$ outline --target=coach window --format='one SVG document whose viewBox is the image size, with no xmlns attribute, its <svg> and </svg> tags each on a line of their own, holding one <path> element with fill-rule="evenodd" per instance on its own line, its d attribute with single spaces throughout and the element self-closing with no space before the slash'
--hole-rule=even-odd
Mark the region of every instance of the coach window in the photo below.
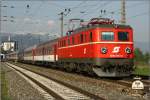
<svg viewBox="0 0 150 100">
<path fill-rule="evenodd" d="M 92 32 L 90 32 L 90 42 L 92 42 Z"/>
<path fill-rule="evenodd" d="M 46 47 L 45 50 L 45 54 L 48 54 L 47 49 Z"/>
<path fill-rule="evenodd" d="M 121 41 L 128 41 L 129 40 L 128 33 L 129 32 L 118 32 L 118 40 Z"/>
<path fill-rule="evenodd" d="M 114 39 L 114 32 L 102 32 L 101 35 L 101 39 L 104 40 L 109 41 L 113 41 Z"/>
</svg>

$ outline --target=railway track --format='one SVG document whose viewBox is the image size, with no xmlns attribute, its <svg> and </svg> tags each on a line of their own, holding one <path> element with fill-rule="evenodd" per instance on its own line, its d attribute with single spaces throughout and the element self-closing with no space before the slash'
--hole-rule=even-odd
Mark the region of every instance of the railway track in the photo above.
<svg viewBox="0 0 150 100">
<path fill-rule="evenodd" d="M 26 68 L 19 67 L 15 65 L 9 63 L 5 63 L 7 66 L 13 69 L 21 74 L 25 77 L 29 79 L 36 84 L 41 88 L 47 93 L 48 96 L 49 94 L 49 98 L 53 99 L 64 100 L 82 100 L 80 99 L 87 100 L 105 100 L 105 99 L 94 94 L 92 94 L 79 88 L 73 86 L 69 84 L 63 82 L 59 80 L 54 79 L 51 77 L 49 77 L 40 73 L 33 71 L 30 70 Z"/>
<path fill-rule="evenodd" d="M 132 85 L 133 81 L 136 81 L 133 79 L 133 75 L 132 77 L 123 78 L 119 79 L 121 78 L 117 79 L 119 78 L 111 78 L 113 79 L 109 78 L 101 78 L 94 76 L 96 77 L 92 77 L 92 79 L 96 79 L 98 81 L 104 81 L 102 82 L 107 83 L 112 84 L 112 83 L 116 85 L 117 87 L 117 84 L 120 85 L 119 88 L 120 86 L 123 87 L 118 90 L 120 91 L 120 93 L 127 95 L 128 94 L 138 94 L 139 96 L 143 96 L 148 93 L 149 93 L 150 81 L 144 78 L 144 81 L 142 78 L 141 82 L 142 81 L 144 85 L 144 90 L 138 90 L 138 93 L 137 91 L 132 89 Z M 28 64 L 23 64 L 23 65 L 22 67 L 26 69 L 27 69 L 31 70 L 34 72 L 38 72 L 40 74 L 45 76 L 46 77 L 50 77 L 46 74 L 43 73 L 45 72 L 39 72 L 34 70 L 34 67 L 33 70 L 31 69 L 33 68 L 30 69 L 29 66 L 33 66 L 31 65 L 28 66 Z M 86 75 L 80 74 L 82 76 L 86 78 L 86 77 L 89 78 L 91 77 Z M 77 90 L 79 91 L 83 91 L 81 90 L 82 89 L 78 90 L 78 87 Z M 73 85 L 73 89 L 74 88 L 76 89 L 76 85 L 75 88 Z M 55 79 L 53 79 L 57 81 L 59 80 Z M 19 66 L 16 64 L 15 64 L 15 65 Z M 44 68 L 46 67 L 41 67 Z M 69 85 L 71 84 L 66 84 Z M 92 93 L 91 91 L 90 93 Z M 46 68 L 47 70 L 47 67 Z M 120 90 L 121 89 L 121 91 Z"/>
</svg>

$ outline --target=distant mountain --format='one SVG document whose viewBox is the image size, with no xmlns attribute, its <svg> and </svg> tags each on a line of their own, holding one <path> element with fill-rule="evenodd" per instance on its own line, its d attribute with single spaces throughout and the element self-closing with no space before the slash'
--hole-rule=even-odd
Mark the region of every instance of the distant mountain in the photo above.
<svg viewBox="0 0 150 100">
<path fill-rule="evenodd" d="M 50 39 L 48 35 L 48 34 L 41 35 L 37 34 L 39 35 L 33 34 L 29 34 L 31 33 L 27 34 L 11 34 L 11 41 L 16 41 L 18 45 L 18 49 L 21 50 L 27 48 L 36 44 L 38 44 L 49 40 Z M 1 36 L 1 42 L 6 41 L 8 41 L 8 38 L 9 34 L 4 34 L 2 35 Z"/>
</svg>

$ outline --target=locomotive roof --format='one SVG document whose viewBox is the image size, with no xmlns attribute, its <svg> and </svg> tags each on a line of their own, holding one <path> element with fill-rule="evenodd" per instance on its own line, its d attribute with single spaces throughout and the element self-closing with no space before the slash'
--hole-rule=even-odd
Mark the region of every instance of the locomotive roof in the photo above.
<svg viewBox="0 0 150 100">
<path fill-rule="evenodd" d="M 72 31 L 75 33 L 79 33 L 77 32 L 83 31 L 88 29 L 99 28 L 117 28 L 115 27 L 122 29 L 127 28 L 131 28 L 131 26 L 129 25 L 115 24 L 95 24 L 91 25 L 88 25 L 80 27 Z"/>
</svg>

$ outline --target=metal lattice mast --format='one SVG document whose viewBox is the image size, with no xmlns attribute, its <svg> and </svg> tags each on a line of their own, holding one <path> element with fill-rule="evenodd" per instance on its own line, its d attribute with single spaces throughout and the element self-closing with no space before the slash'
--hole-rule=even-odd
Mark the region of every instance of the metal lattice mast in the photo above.
<svg viewBox="0 0 150 100">
<path fill-rule="evenodd" d="M 121 0 L 121 22 L 120 20 L 121 24 L 126 24 L 126 12 L 125 8 L 126 10 L 125 5 L 125 0 Z"/>
</svg>

